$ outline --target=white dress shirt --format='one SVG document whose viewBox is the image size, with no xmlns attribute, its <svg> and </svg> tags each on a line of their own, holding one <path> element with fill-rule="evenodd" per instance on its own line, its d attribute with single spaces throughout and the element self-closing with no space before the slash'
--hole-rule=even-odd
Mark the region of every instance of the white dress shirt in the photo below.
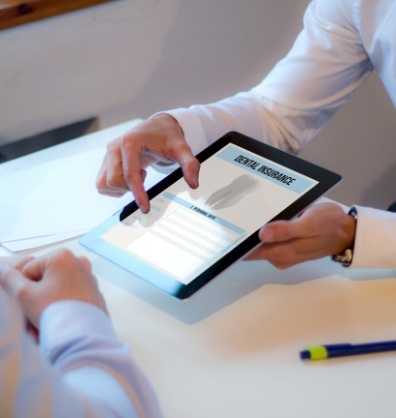
<svg viewBox="0 0 396 418">
<path fill-rule="evenodd" d="M 194 155 L 229 131 L 235 130 L 290 152 L 296 153 L 319 132 L 335 113 L 349 98 L 373 70 L 377 71 L 392 101 L 396 106 L 396 0 L 314 0 L 309 4 L 304 17 L 304 26 L 287 56 L 276 65 L 260 84 L 250 90 L 208 105 L 194 105 L 187 109 L 177 109 L 166 112 L 178 119 Z M 377 210 L 358 207 L 358 223 L 354 256 L 352 266 L 368 268 L 373 267 L 396 268 L 396 215 Z M 391 202 L 396 196 L 390 196 Z"/>
<path fill-rule="evenodd" d="M 24 319 L 16 303 L 0 289 L 0 417 L 5 418 L 58 418 L 106 417 L 110 418 L 159 417 L 155 399 L 145 378 L 131 362 L 129 349 L 116 338 L 108 316 L 97 307 L 83 302 L 71 301 L 58 302 L 48 307 L 43 313 L 40 324 L 41 330 L 39 347 L 25 330 Z"/>
</svg>

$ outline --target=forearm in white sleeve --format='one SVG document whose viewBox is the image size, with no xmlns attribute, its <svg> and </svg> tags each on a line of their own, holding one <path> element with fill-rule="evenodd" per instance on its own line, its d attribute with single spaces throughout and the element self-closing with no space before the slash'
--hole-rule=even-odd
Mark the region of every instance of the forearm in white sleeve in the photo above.
<svg viewBox="0 0 396 418">
<path fill-rule="evenodd" d="M 92 411 L 92 417 L 133 417 L 146 418 L 159 416 L 156 401 L 150 386 L 143 375 L 131 360 L 129 348 L 118 340 L 115 334 L 109 318 L 103 311 L 89 304 L 72 301 L 64 301 L 51 305 L 42 316 L 40 328 L 40 350 L 58 372 L 64 376 L 64 382 L 78 394 L 86 409 Z"/>
<path fill-rule="evenodd" d="M 396 213 L 389 212 L 365 207 L 355 206 L 357 210 L 357 227 L 355 239 L 354 252 L 351 267 L 360 268 L 377 268 L 396 269 Z"/>
<path fill-rule="evenodd" d="M 287 56 L 277 64 L 259 85 L 250 90 L 208 105 L 194 105 L 186 109 L 175 109 L 168 112 L 180 123 L 188 143 L 195 154 L 229 131 L 235 130 L 290 152 L 296 153 L 320 131 L 337 111 L 364 81 L 373 68 L 362 44 L 356 24 L 353 19 L 352 2 L 316 0 L 309 5 L 304 17 L 304 27 Z"/>
<path fill-rule="evenodd" d="M 54 304 L 45 310 L 41 320 L 39 349 L 24 329 L 24 321 L 16 305 L 3 294 L 8 304 L 2 304 L 1 315 L 0 360 L 1 392 L 0 416 L 18 418 L 70 418 L 94 417 L 99 418 L 112 418 L 159 417 L 158 407 L 149 385 L 138 369 L 132 364 L 128 348 L 115 337 L 113 329 L 106 314 L 94 306 L 79 302 L 64 301 Z"/>
<path fill-rule="evenodd" d="M 192 150 L 193 154 L 196 154 L 225 134 L 231 131 L 236 131 L 290 152 L 296 152 L 301 148 L 297 139 L 274 117 L 274 113 L 268 110 L 267 106 L 273 108 L 277 105 L 268 102 L 264 99 L 259 97 L 256 91 L 252 90 L 247 92 L 242 92 L 214 103 L 205 105 L 194 105 L 186 109 L 175 109 L 167 112 L 177 120 L 182 128 L 186 139 Z"/>
</svg>

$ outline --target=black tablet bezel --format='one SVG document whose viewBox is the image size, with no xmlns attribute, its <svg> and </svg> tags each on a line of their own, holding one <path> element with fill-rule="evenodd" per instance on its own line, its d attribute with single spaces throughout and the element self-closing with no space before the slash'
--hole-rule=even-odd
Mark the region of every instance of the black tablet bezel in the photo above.
<svg viewBox="0 0 396 418">
<path fill-rule="evenodd" d="M 256 154 L 317 181 L 317 184 L 273 218 L 270 221 L 291 219 L 325 193 L 341 180 L 341 176 L 338 174 L 288 153 L 236 132 L 229 132 L 196 156 L 201 163 L 228 144 L 234 144 Z M 149 282 L 181 300 L 187 298 L 260 243 L 257 230 L 211 266 L 186 285 L 176 280 L 171 279 L 158 281 L 153 277 Z M 129 271 L 133 274 L 133 270 L 127 262 L 127 254 L 99 238 L 108 230 L 126 218 L 138 209 L 137 204 L 133 201 L 120 211 L 85 235 L 79 240 L 80 244 Z M 178 168 L 147 191 L 150 200 L 183 177 L 182 170 Z"/>
</svg>

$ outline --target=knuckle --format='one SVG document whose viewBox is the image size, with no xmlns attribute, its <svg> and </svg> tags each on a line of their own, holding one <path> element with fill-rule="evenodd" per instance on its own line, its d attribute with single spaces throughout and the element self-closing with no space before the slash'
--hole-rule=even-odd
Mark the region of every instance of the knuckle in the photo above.
<svg viewBox="0 0 396 418">
<path fill-rule="evenodd" d="M 285 270 L 289 268 L 290 266 L 291 268 L 291 264 L 289 263 L 282 262 L 280 263 L 276 266 L 279 270 Z"/>
<path fill-rule="evenodd" d="M 278 269 L 283 270 L 287 268 L 286 265 L 285 261 L 281 259 L 277 258 L 272 258 L 274 259 L 268 260 L 272 265 Z"/>
<path fill-rule="evenodd" d="M 23 306 L 25 305 L 31 300 L 32 294 L 30 287 L 29 287 L 25 285 L 21 285 L 16 291 L 16 298 Z"/>
<path fill-rule="evenodd" d="M 106 186 L 105 180 L 103 176 L 101 176 L 96 179 L 95 185 L 98 190 L 99 191 L 103 191 L 105 188 L 105 184 Z"/>
<path fill-rule="evenodd" d="M 66 248 L 64 248 L 60 250 L 61 252 L 61 256 L 66 259 L 71 260 L 69 259 L 74 259 L 75 257 L 72 251 Z"/>
<path fill-rule="evenodd" d="M 112 176 L 108 178 L 106 184 L 107 187 L 104 189 L 112 189 L 121 190 L 119 189 L 125 190 L 128 188 L 127 187 L 123 178 L 124 177 L 118 176 Z"/>
<path fill-rule="evenodd" d="M 106 148 L 107 152 L 112 153 L 118 150 L 119 148 L 118 140 L 113 140 L 115 141 L 110 141 L 106 146 Z"/>
<path fill-rule="evenodd" d="M 53 260 L 56 262 L 63 262 L 68 263 L 72 262 L 75 258 L 75 257 L 72 251 L 66 248 L 61 248 L 54 253 Z"/>
<path fill-rule="evenodd" d="M 296 264 L 297 264 L 296 255 L 290 248 L 287 252 L 283 246 L 278 246 L 280 247 L 273 248 L 273 250 L 270 257 L 268 257 L 268 261 L 275 267 L 280 270 L 285 270 Z"/>
<path fill-rule="evenodd" d="M 132 132 L 129 132 L 129 133 L 122 135 L 118 140 L 117 148 L 127 149 L 133 145 L 136 141 L 138 138 L 136 134 Z"/>
</svg>

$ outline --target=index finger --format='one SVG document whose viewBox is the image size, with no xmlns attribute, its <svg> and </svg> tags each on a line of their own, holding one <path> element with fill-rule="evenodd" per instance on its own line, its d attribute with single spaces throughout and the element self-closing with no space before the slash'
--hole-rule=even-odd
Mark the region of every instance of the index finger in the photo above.
<svg viewBox="0 0 396 418">
<path fill-rule="evenodd" d="M 131 151 L 130 147 L 126 146 L 121 148 L 122 161 L 123 177 L 126 184 L 132 193 L 137 204 L 143 213 L 149 212 L 150 208 L 149 200 L 144 185 L 144 181 L 146 174 L 145 168 L 141 165 L 141 150 L 137 150 Z"/>
<path fill-rule="evenodd" d="M 199 176 L 200 164 L 198 160 L 194 157 L 192 155 L 189 149 L 181 152 L 179 159 L 178 157 L 178 162 L 182 170 L 184 178 L 189 186 L 194 189 L 198 188 L 199 184 Z"/>
</svg>

